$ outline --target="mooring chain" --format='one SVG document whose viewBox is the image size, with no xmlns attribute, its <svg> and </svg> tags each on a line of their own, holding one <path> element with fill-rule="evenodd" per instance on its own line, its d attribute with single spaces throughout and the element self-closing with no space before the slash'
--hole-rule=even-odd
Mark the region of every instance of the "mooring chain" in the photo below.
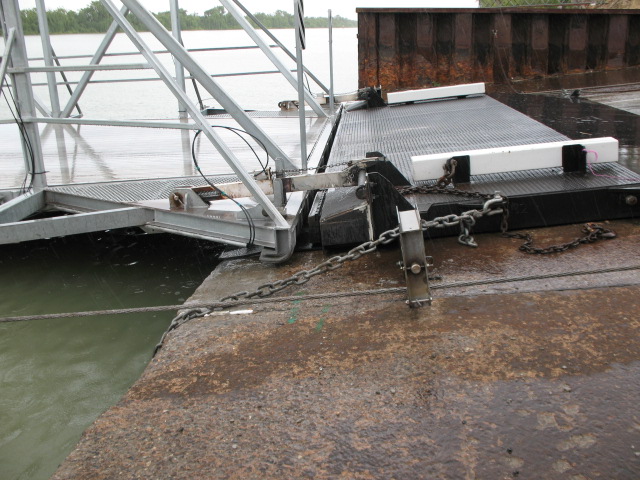
<svg viewBox="0 0 640 480">
<path fill-rule="evenodd" d="M 563 244 L 552 245 L 545 247 L 535 247 L 532 245 L 534 240 L 530 233 L 526 233 L 522 234 L 518 233 L 509 233 L 505 232 L 501 234 L 507 238 L 513 238 L 526 240 L 519 248 L 520 251 L 530 254 L 536 254 L 540 255 L 558 253 L 566 251 L 570 249 L 575 248 L 583 244 L 592 243 L 604 239 L 613 239 L 617 236 L 614 231 L 605 228 L 598 224 L 592 223 L 588 223 L 583 226 L 582 231 L 586 235 Z"/>
<path fill-rule="evenodd" d="M 613 239 L 618 235 L 613 231 L 595 223 L 586 223 L 582 229 L 584 236 L 569 242 L 545 247 L 536 247 L 532 246 L 534 239 L 530 233 L 509 233 L 509 218 L 510 214 L 509 203 L 509 198 L 497 192 L 495 195 L 468 191 L 442 185 L 442 179 L 449 175 L 445 174 L 435 185 L 421 186 L 405 186 L 396 188 L 398 192 L 404 195 L 417 194 L 440 194 L 482 199 L 486 201 L 499 197 L 501 199 L 495 201 L 501 206 L 500 210 L 492 210 L 484 214 L 488 216 L 502 213 L 500 230 L 503 237 L 526 240 L 518 249 L 525 253 L 542 255 L 556 253 L 560 253 L 587 243 L 592 243 L 604 239 Z M 471 246 L 477 246 L 470 234 L 470 229 L 475 223 L 476 215 L 471 218 L 462 213 L 460 222 L 461 230 L 459 238 L 460 243 Z M 455 226 L 455 215 L 450 215 L 451 221 L 442 226 Z M 455 172 L 455 164 L 451 167 Z"/>
<path fill-rule="evenodd" d="M 261 298 L 274 294 L 292 285 L 301 285 L 307 283 L 311 278 L 339 268 L 346 262 L 356 260 L 366 254 L 373 252 L 381 245 L 389 244 L 399 237 L 399 226 L 394 229 L 385 231 L 375 241 L 369 241 L 355 247 L 345 254 L 332 257 L 316 266 L 312 269 L 299 271 L 287 278 L 263 284 L 251 292 L 245 291 L 226 296 L 219 301 L 223 302 L 230 300 Z M 422 220 L 421 224 L 423 229 L 434 228 L 442 228 L 460 225 L 463 232 L 467 236 L 471 243 L 463 242 L 469 245 L 474 245 L 473 239 L 470 235 L 469 228 L 474 224 L 476 219 L 485 216 L 489 216 L 502 213 L 503 197 L 497 194 L 491 196 L 484 204 L 481 210 L 473 209 L 458 215 L 454 214 L 436 218 L 428 221 Z"/>
<path fill-rule="evenodd" d="M 389 244 L 399 237 L 399 226 L 394 229 L 383 232 L 376 240 L 366 242 L 352 249 L 344 255 L 338 255 L 330 258 L 311 269 L 299 271 L 287 278 L 264 284 L 259 286 L 252 292 L 245 291 L 226 296 L 220 300 L 222 302 L 230 300 L 235 300 L 257 298 L 262 298 L 278 292 L 292 285 L 301 285 L 306 283 L 312 278 L 318 275 L 323 274 L 341 267 L 345 262 L 355 260 L 363 256 L 376 250 L 379 245 Z"/>
</svg>

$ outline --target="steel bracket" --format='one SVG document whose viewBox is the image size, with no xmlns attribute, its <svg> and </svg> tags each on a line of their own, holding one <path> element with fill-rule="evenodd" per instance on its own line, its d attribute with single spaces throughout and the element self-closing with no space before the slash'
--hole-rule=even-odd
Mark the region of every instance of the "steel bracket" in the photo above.
<svg viewBox="0 0 640 480">
<path fill-rule="evenodd" d="M 417 209 L 402 211 L 398 209 L 397 212 L 399 223 L 399 228 L 402 257 L 402 268 L 405 274 L 408 298 L 407 304 L 413 308 L 422 306 L 424 303 L 431 304 L 432 300 L 430 292 L 428 276 L 428 267 L 432 264 L 425 255 L 425 247 L 420 215 Z"/>
</svg>

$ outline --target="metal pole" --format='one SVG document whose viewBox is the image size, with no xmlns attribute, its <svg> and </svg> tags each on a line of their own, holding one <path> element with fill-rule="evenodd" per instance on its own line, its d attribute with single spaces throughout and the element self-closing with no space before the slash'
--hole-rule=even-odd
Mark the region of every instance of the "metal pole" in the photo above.
<svg viewBox="0 0 640 480">
<path fill-rule="evenodd" d="M 297 89 L 297 83 L 296 79 L 284 64 L 274 53 L 269 45 L 260 37 L 256 31 L 244 17 L 235 7 L 230 0 L 219 0 L 222 5 L 227 9 L 245 31 L 260 48 L 267 57 L 282 74 L 285 78 L 292 86 L 293 88 Z M 305 101 L 316 113 L 320 117 L 324 117 L 328 116 L 317 102 L 310 92 L 305 89 L 304 92 Z"/>
<path fill-rule="evenodd" d="M 335 111 L 334 100 L 334 73 L 333 50 L 333 34 L 332 30 L 333 26 L 332 17 L 332 12 L 330 8 L 328 11 L 328 18 L 329 40 L 329 50 L 330 72 L 330 88 L 329 95 L 330 111 L 330 115 L 333 116 Z"/>
<path fill-rule="evenodd" d="M 296 61 L 296 56 L 288 50 L 286 46 L 281 42 L 278 39 L 269 29 L 238 0 L 233 0 L 234 2 L 246 15 L 250 19 L 263 31 L 268 35 L 270 39 L 274 41 L 279 48 L 294 61 Z M 304 71 L 309 77 L 313 79 L 316 84 L 326 93 L 329 93 L 329 89 L 310 71 L 305 67 Z"/>
<path fill-rule="evenodd" d="M 270 158 L 284 158 L 288 169 L 297 168 L 291 161 L 289 157 L 246 113 L 239 104 L 222 89 L 214 79 L 210 77 L 204 68 L 188 53 L 186 49 L 175 40 L 151 13 L 147 11 L 137 0 L 121 0 L 131 11 L 149 30 L 182 64 L 191 74 L 240 125 L 246 131 L 260 140 L 265 146 Z M 102 0 L 106 4 L 111 0 Z"/>
<path fill-rule="evenodd" d="M 263 208 L 278 229 L 289 229 L 288 223 L 259 187 L 251 175 L 247 173 L 239 161 L 210 125 L 206 119 L 196 106 L 192 104 L 186 93 L 182 91 L 171 75 L 157 58 L 131 25 L 120 13 L 110 0 L 101 0 L 103 4 L 132 42 L 158 74 L 177 99 L 183 102 L 194 121 L 200 128 L 251 193 L 253 197 Z M 122 0 L 128 1 L 130 9 L 144 24 L 144 17 L 150 16 L 149 12 L 133 0 Z M 166 32 L 162 26 L 158 23 L 161 28 Z M 169 36 L 172 40 L 176 40 Z"/>
<path fill-rule="evenodd" d="M 43 52 L 44 62 L 46 66 L 51 67 L 54 65 L 52 50 L 50 40 L 49 29 L 44 0 L 36 0 L 36 8 L 38 19 L 39 29 Z M 54 72 L 46 72 L 51 108 L 51 117 L 59 117 L 60 113 L 60 106 L 59 97 L 56 80 L 56 76 Z"/>
<path fill-rule="evenodd" d="M 75 107 L 87 86 L 93 75 L 94 71 L 86 71 L 81 78 L 60 116 L 64 118 L 68 118 Z M 95 65 L 99 64 L 110 45 L 118 29 L 118 24 L 114 21 L 110 26 L 96 52 L 90 62 L 91 65 Z M 128 13 L 128 9 L 125 5 L 119 12 L 124 16 Z"/>
<path fill-rule="evenodd" d="M 35 191 L 39 191 L 46 187 L 47 183 L 40 140 L 38 125 L 31 122 L 23 122 L 23 129 L 26 138 L 22 138 L 22 146 L 26 169 L 32 176 L 32 185 Z M 0 0 L 5 20 L 4 31 L 10 31 L 13 27 L 15 31 L 15 40 L 12 50 L 10 59 L 12 67 L 28 67 L 27 53 L 25 44 L 18 0 Z M 12 85 L 16 95 L 18 114 L 24 117 L 35 117 L 36 111 L 30 77 L 28 73 L 18 73 L 13 75 Z"/>
<path fill-rule="evenodd" d="M 4 85 L 4 81 L 8 65 L 11 52 L 15 38 L 15 28 L 11 28 L 8 33 L 7 39 L 5 41 L 5 50 L 4 54 L 2 58 L 2 62 L 0 65 L 0 92 Z"/>
<path fill-rule="evenodd" d="M 304 84 L 304 75 L 302 53 L 304 45 L 304 8 L 301 0 L 294 0 L 294 14 L 296 21 L 295 33 L 296 39 L 297 73 L 298 100 L 299 104 L 300 136 L 301 169 L 307 170 L 307 157 L 306 130 Z"/>
<path fill-rule="evenodd" d="M 172 34 L 177 41 L 183 46 L 183 42 L 181 32 L 181 28 L 179 10 L 179 0 L 170 0 L 171 16 Z M 177 58 L 174 57 L 174 61 L 176 73 L 176 81 L 182 90 L 186 92 L 185 76 L 184 69 L 182 65 Z M 178 109 L 179 107 L 179 118 L 187 118 L 186 106 L 179 102 Z"/>
</svg>

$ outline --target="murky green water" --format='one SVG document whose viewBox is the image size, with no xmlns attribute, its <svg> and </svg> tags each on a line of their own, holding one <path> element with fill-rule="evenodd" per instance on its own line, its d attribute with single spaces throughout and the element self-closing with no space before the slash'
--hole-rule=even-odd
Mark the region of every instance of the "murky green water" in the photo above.
<svg viewBox="0 0 640 480">
<path fill-rule="evenodd" d="M 0 479 L 46 479 L 52 474 L 96 416 L 116 402 L 142 372 L 150 358 L 155 344 L 167 327 L 174 312 L 137 315 L 110 316 L 0 324 Z M 116 235 L 104 233 L 0 247 L 0 316 L 119 308 L 183 303 L 214 267 L 219 247 L 215 245 L 167 235 Z"/>
</svg>

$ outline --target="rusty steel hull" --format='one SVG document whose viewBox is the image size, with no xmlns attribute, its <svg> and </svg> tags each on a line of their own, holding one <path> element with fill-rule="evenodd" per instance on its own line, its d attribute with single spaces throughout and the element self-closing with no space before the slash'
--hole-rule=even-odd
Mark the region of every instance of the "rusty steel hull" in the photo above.
<svg viewBox="0 0 640 480">
<path fill-rule="evenodd" d="M 374 9 L 362 8 L 358 11 L 359 88 L 382 85 L 384 92 L 472 82 L 508 83 L 515 79 L 525 79 L 591 71 L 603 71 L 640 65 L 640 10 L 474 9 Z"/>
</svg>

